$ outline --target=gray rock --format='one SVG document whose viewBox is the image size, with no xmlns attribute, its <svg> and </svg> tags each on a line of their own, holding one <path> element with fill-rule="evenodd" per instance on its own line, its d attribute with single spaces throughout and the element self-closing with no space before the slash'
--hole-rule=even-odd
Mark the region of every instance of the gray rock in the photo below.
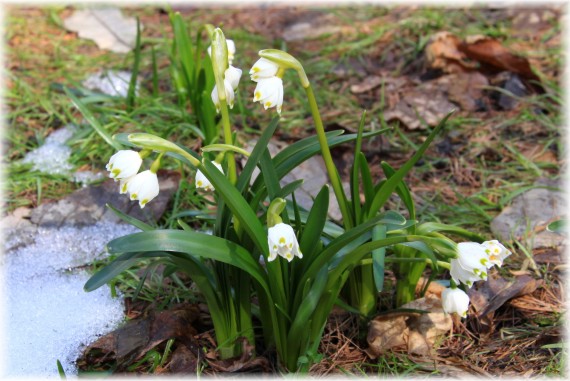
<svg viewBox="0 0 570 381">
<path fill-rule="evenodd" d="M 534 248 L 566 246 L 567 236 L 544 230 L 547 224 L 562 218 L 567 218 L 567 204 L 563 191 L 541 188 L 536 188 L 525 192 L 513 199 L 511 205 L 505 208 L 491 223 L 491 229 L 498 240 L 507 241 L 515 239 L 526 239 Z M 552 180 L 540 179 L 534 185 L 549 187 L 557 187 L 561 186 Z"/>
<path fill-rule="evenodd" d="M 136 19 L 131 17 L 124 17 L 118 8 L 108 7 L 97 9 L 89 8 L 75 11 L 72 15 L 63 21 L 65 28 L 71 31 L 78 33 L 79 37 L 92 40 L 97 44 L 100 49 L 105 49 L 119 53 L 126 53 L 133 49 L 135 45 L 137 29 L 136 24 Z"/>
<path fill-rule="evenodd" d="M 147 222 L 155 221 L 160 218 L 166 209 L 168 202 L 178 188 L 179 175 L 175 172 L 159 171 L 160 194 L 142 209 L 138 206 L 138 202 L 130 201 L 127 196 L 118 192 L 119 183 L 110 179 L 97 186 L 92 186 L 77 190 L 66 198 L 53 203 L 43 204 L 31 212 L 31 222 L 40 226 L 61 226 L 66 224 L 80 226 L 91 225 L 98 221 L 119 222 L 120 220 L 105 204 L 109 204 L 131 216 Z"/>
<path fill-rule="evenodd" d="M 26 207 L 20 207 L 1 219 L 0 224 L 2 228 L 3 241 L 4 245 L 3 246 L 6 251 L 10 251 L 19 247 L 29 245 L 34 243 L 37 230 L 37 226 L 33 224 L 30 220 L 31 209 Z"/>
</svg>

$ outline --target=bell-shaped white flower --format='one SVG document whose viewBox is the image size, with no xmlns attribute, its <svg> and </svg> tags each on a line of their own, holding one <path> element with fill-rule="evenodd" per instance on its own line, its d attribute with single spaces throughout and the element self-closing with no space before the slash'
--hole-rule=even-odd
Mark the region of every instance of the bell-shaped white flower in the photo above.
<svg viewBox="0 0 570 381">
<path fill-rule="evenodd" d="M 481 244 L 484 248 L 486 253 L 487 253 L 490 264 L 490 266 L 495 265 L 501 267 L 504 260 L 512 253 L 502 245 L 499 241 L 495 240 L 486 241 Z"/>
<path fill-rule="evenodd" d="M 142 159 L 138 152 L 131 150 L 121 150 L 112 155 L 106 167 L 106 168 L 110 173 L 111 178 L 115 179 L 115 181 L 128 178 L 137 174 L 142 164 Z"/>
<path fill-rule="evenodd" d="M 230 108 L 233 108 L 234 102 L 234 90 L 231 83 L 227 80 L 225 78 L 224 83 L 225 90 L 226 96 L 226 102 Z M 211 94 L 212 100 L 216 108 L 216 112 L 219 112 L 221 105 L 219 97 L 217 85 L 215 85 L 213 89 Z"/>
<path fill-rule="evenodd" d="M 260 80 L 275 77 L 280 68 L 278 64 L 274 63 L 274 62 L 264 58 L 260 58 L 253 66 L 249 73 L 252 81 L 258 82 Z"/>
<path fill-rule="evenodd" d="M 258 82 L 254 92 L 254 102 L 259 102 L 267 109 L 275 106 L 279 115 L 281 112 L 283 101 L 283 82 L 281 78 L 277 77 L 269 77 L 271 78 L 261 79 Z"/>
<path fill-rule="evenodd" d="M 487 279 L 487 270 L 490 262 L 484 246 L 475 242 L 464 242 L 457 245 L 459 253 L 458 258 L 451 259 L 450 263 L 451 267 L 450 272 L 451 276 L 456 283 L 461 283 L 465 284 L 469 287 L 471 287 L 475 281 Z"/>
<path fill-rule="evenodd" d="M 458 288 L 447 288 L 442 291 L 442 307 L 445 313 L 449 314 L 453 313 L 457 313 L 460 317 L 466 317 L 469 305 L 470 300 L 468 295 L 462 290 Z"/>
<path fill-rule="evenodd" d="M 268 242 L 270 253 L 267 261 L 272 261 L 276 259 L 277 255 L 281 256 L 291 262 L 295 256 L 301 258 L 303 257 L 294 231 L 292 227 L 284 223 L 279 223 L 268 229 Z"/>
<path fill-rule="evenodd" d="M 195 178 L 195 184 L 197 189 L 201 189 L 205 191 L 211 191 L 215 190 L 214 186 L 213 186 L 203 173 L 199 170 L 197 170 Z M 221 164 L 214 162 L 211 163 L 223 174 L 224 172 L 222 167 Z"/>
<path fill-rule="evenodd" d="M 224 75 L 224 79 L 228 81 L 230 83 L 233 90 L 236 90 L 239 84 L 240 78 L 241 80 L 242 71 L 241 69 L 234 67 L 230 65 L 225 71 Z"/>
<path fill-rule="evenodd" d="M 234 41 L 226 38 L 226 42 L 228 54 L 228 64 L 231 65 L 235 56 L 236 51 L 236 47 Z M 211 44 L 207 49 L 208 54 L 211 56 Z"/>
<path fill-rule="evenodd" d="M 150 170 L 142 171 L 127 182 L 127 189 L 130 195 L 130 200 L 138 200 L 141 208 L 144 208 L 146 204 L 156 197 L 159 193 L 159 184 L 157 175 Z"/>
</svg>

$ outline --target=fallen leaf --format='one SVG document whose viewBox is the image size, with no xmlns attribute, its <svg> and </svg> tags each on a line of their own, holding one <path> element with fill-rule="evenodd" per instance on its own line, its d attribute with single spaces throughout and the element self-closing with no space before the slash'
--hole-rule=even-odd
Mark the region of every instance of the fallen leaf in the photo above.
<svg viewBox="0 0 570 381">
<path fill-rule="evenodd" d="M 383 81 L 382 77 L 372 75 L 374 76 L 368 76 L 359 83 L 351 86 L 350 91 L 354 94 L 359 94 L 367 92 L 372 90 L 382 85 Z"/>
<path fill-rule="evenodd" d="M 502 71 L 509 71 L 517 74 L 526 80 L 530 80 L 540 82 L 539 77 L 533 72 L 527 59 L 511 52 L 497 40 L 486 36 L 476 35 L 466 37 L 465 40 L 458 45 L 458 49 L 468 58 L 485 64 L 493 69 L 497 72 Z"/>
<path fill-rule="evenodd" d="M 394 311 L 384 315 L 376 316 L 370 323 L 367 341 L 369 345 L 365 352 L 372 358 L 376 358 L 388 350 L 405 347 L 409 353 L 425 356 L 432 354 L 435 341 L 438 337 L 451 330 L 452 326 L 451 317 L 443 312 L 440 297 L 427 296 L 403 305 L 401 309 L 414 311 Z"/>
<path fill-rule="evenodd" d="M 387 122 L 398 118 L 409 129 L 423 129 L 427 127 L 421 121 L 419 117 L 423 118 L 428 126 L 435 126 L 440 122 L 443 117 L 456 108 L 447 98 L 443 91 L 436 89 L 433 84 L 426 84 L 409 92 L 396 104 L 395 108 L 384 112 L 384 116 Z"/>
<path fill-rule="evenodd" d="M 433 35 L 426 46 L 424 52 L 428 67 L 432 69 L 439 69 L 446 73 L 455 73 L 464 72 L 476 68 L 476 63 L 471 63 L 466 61 L 466 57 L 458 48 L 461 42 L 460 39 L 451 33 L 446 31 L 442 31 Z"/>
<path fill-rule="evenodd" d="M 130 321 L 121 327 L 100 338 L 85 349 L 82 356 L 85 363 L 89 365 L 98 364 L 110 360 L 116 359 L 119 365 L 139 359 L 146 353 L 163 342 L 173 338 L 191 350 L 198 351 L 198 346 L 193 336 L 196 332 L 192 325 L 198 318 L 199 314 L 198 308 L 193 305 L 184 305 L 177 309 L 164 311 L 157 313 L 152 312 L 146 317 Z"/>
<path fill-rule="evenodd" d="M 172 356 L 168 366 L 170 373 L 175 373 L 179 374 L 181 373 L 196 374 L 198 362 L 198 359 L 194 353 L 185 346 L 181 345 L 176 348 L 172 354 Z"/>
<path fill-rule="evenodd" d="M 489 334 L 494 331 L 495 325 L 494 318 L 494 312 L 501 307 L 508 301 L 514 298 L 531 293 L 540 286 L 542 281 L 537 281 L 528 275 L 517 276 L 513 282 L 509 282 L 496 273 L 491 273 L 486 282 L 477 282 L 468 292 L 471 304 L 476 313 L 477 317 L 478 333 Z"/>
<path fill-rule="evenodd" d="M 449 81 L 452 85 L 449 86 L 449 100 L 458 104 L 462 110 L 471 111 L 476 111 L 481 109 L 482 101 L 484 95 L 483 93 L 486 86 L 489 86 L 489 82 L 487 78 L 479 72 L 474 71 L 472 72 L 465 72 L 454 74 L 448 76 Z"/>
<path fill-rule="evenodd" d="M 365 350 L 370 357 L 375 358 L 387 351 L 397 347 L 403 347 L 406 343 L 406 337 L 408 334 L 408 329 L 406 323 L 408 316 L 401 314 L 395 313 L 393 314 L 377 316 L 370 322 L 367 340 L 369 347 Z"/>
<path fill-rule="evenodd" d="M 135 47 L 137 28 L 135 19 L 131 17 L 124 17 L 118 8 L 88 8 L 81 10 L 77 10 L 69 17 L 63 21 L 65 28 L 73 32 L 77 32 L 80 38 L 89 39 L 94 41 L 100 49 L 104 49 L 119 53 L 127 53 Z"/>
</svg>

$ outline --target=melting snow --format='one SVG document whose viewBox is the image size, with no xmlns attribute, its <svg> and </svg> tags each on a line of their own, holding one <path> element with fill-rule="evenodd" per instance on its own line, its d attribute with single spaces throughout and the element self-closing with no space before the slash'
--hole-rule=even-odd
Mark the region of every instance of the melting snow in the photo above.
<svg viewBox="0 0 570 381">
<path fill-rule="evenodd" d="M 7 377 L 29 377 L 58 378 L 56 361 L 60 360 L 67 375 L 78 374 L 74 363 L 84 346 L 92 342 L 98 337 L 110 331 L 123 320 L 123 304 L 120 298 L 111 299 L 109 287 L 105 286 L 91 293 L 84 292 L 83 287 L 89 276 L 85 271 L 72 269 L 90 262 L 101 254 L 105 245 L 110 240 L 139 230 L 129 225 L 100 222 L 92 226 L 84 227 L 38 228 L 34 243 L 8 251 L 0 259 L 0 271 L 5 273 L 4 334 L 0 335 L 0 347 L 4 347 L 4 368 L 0 367 L 0 379 Z M 18 239 L 17 235 L 9 238 L 13 241 Z"/>
<path fill-rule="evenodd" d="M 62 128 L 52 132 L 46 139 L 43 145 L 27 153 L 25 157 L 22 159 L 22 163 L 28 163 L 32 164 L 32 170 L 34 170 L 49 174 L 61 175 L 68 176 L 74 182 L 80 183 L 84 186 L 98 180 L 104 178 L 104 174 L 90 171 L 80 171 L 72 172 L 73 166 L 69 161 L 72 151 L 70 147 L 65 144 L 73 135 L 77 129 L 73 124 L 69 124 Z"/>
<path fill-rule="evenodd" d="M 100 71 L 91 75 L 83 82 L 83 86 L 88 89 L 96 91 L 100 91 L 105 94 L 112 96 L 127 97 L 129 85 L 131 78 L 131 73 L 127 71 Z M 139 83 L 135 87 L 135 94 L 138 94 Z"/>
</svg>

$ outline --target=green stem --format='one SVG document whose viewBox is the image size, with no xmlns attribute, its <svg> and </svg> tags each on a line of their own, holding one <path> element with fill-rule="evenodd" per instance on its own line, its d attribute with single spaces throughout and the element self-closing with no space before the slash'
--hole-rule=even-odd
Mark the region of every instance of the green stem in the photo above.
<svg viewBox="0 0 570 381">
<path fill-rule="evenodd" d="M 231 128 L 227 103 L 225 98 L 220 100 L 220 110 L 222 118 L 222 122 L 224 138 L 225 144 L 229 145 L 233 145 L 232 133 Z M 235 185 L 237 181 L 237 177 L 235 157 L 233 152 L 227 151 L 228 171 L 228 177 L 230 182 Z"/>
<path fill-rule="evenodd" d="M 314 121 L 317 134 L 321 149 L 321 151 L 330 180 L 342 214 L 345 230 L 349 230 L 353 225 L 353 220 L 348 208 L 345 193 L 344 193 L 338 172 L 334 164 L 327 142 L 325 131 L 313 91 L 309 84 L 305 89 Z"/>
</svg>

